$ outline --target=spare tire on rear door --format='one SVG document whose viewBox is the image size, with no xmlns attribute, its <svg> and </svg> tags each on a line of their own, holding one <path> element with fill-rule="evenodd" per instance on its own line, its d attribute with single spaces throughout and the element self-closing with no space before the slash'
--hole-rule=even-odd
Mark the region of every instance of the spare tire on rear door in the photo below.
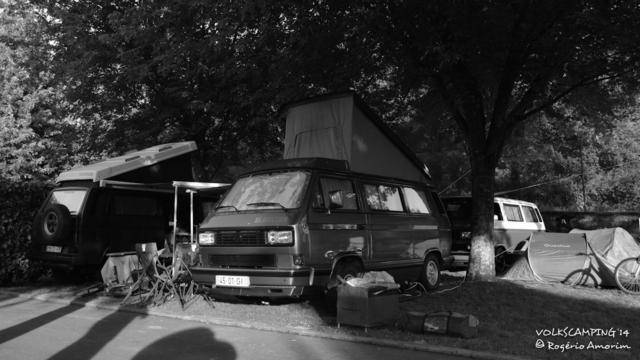
<svg viewBox="0 0 640 360">
<path fill-rule="evenodd" d="M 70 236 L 72 229 L 72 221 L 70 213 L 66 206 L 59 204 L 51 204 L 44 210 L 41 224 L 38 225 L 40 229 L 43 239 L 48 242 L 55 242 L 63 240 Z"/>
</svg>

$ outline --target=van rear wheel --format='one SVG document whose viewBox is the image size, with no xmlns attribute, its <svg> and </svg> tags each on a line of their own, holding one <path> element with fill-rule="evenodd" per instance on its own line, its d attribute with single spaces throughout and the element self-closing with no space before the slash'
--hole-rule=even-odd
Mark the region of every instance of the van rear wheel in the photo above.
<svg viewBox="0 0 640 360">
<path fill-rule="evenodd" d="M 424 287 L 428 290 L 432 290 L 437 289 L 439 285 L 441 280 L 441 266 L 439 258 L 434 254 L 429 254 L 425 259 L 419 281 L 421 282 Z"/>
</svg>

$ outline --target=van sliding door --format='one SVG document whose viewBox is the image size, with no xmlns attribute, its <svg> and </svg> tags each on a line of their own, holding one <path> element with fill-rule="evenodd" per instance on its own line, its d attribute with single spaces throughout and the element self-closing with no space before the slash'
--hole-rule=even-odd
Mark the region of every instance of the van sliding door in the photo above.
<svg viewBox="0 0 640 360">
<path fill-rule="evenodd" d="M 430 223 L 426 217 L 407 213 L 401 197 L 401 190 L 400 186 L 369 183 L 363 184 L 364 194 L 368 209 L 368 226 L 371 236 L 371 268 L 388 271 L 391 275 L 404 277 L 407 272 L 412 272 L 412 267 L 422 265 L 421 254 L 416 253 L 416 245 L 422 232 L 428 230 L 425 226 L 431 226 L 437 232 L 437 227 L 435 223 Z"/>
<path fill-rule="evenodd" d="M 312 191 L 312 201 L 307 221 L 309 228 L 309 249 L 310 263 L 330 265 L 330 261 L 325 255 L 329 252 L 336 254 L 343 252 L 354 252 L 360 254 L 365 261 L 368 257 L 369 246 L 365 226 L 365 215 L 361 210 L 361 206 L 352 181 L 346 178 L 330 176 L 321 176 L 314 184 Z"/>
</svg>

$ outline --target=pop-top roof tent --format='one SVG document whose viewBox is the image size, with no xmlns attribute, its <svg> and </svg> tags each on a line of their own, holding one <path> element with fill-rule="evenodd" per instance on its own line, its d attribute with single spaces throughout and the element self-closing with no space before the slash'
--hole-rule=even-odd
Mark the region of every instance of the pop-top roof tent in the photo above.
<svg viewBox="0 0 640 360">
<path fill-rule="evenodd" d="M 284 159 L 317 157 L 347 161 L 352 171 L 362 173 L 396 178 L 418 182 L 430 181 L 428 169 L 404 143 L 386 126 L 373 113 L 353 92 L 330 95 L 325 95 L 285 106 L 286 124 Z"/>
<path fill-rule="evenodd" d="M 640 246 L 628 232 L 621 228 L 612 228 L 588 231 L 575 229 L 570 233 L 549 233 L 541 232 L 532 234 L 529 241 L 527 256 L 519 259 L 504 277 L 509 279 L 532 280 L 551 282 L 560 282 L 575 285 L 606 286 L 615 286 L 614 271 L 619 262 L 627 258 L 640 255 Z"/>
<path fill-rule="evenodd" d="M 152 183 L 170 182 L 176 180 L 189 181 L 193 180 L 191 169 L 190 153 L 198 149 L 194 141 L 163 144 L 128 153 L 124 155 L 108 159 L 85 166 L 76 167 L 62 173 L 57 177 L 56 182 L 86 180 L 96 182 L 104 180 Z"/>
</svg>

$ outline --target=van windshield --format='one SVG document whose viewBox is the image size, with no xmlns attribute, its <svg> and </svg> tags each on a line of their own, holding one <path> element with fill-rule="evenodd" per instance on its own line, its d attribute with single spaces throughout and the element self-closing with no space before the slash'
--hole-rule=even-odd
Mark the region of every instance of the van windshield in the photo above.
<svg viewBox="0 0 640 360">
<path fill-rule="evenodd" d="M 216 208 L 218 212 L 251 210 L 267 208 L 286 209 L 291 209 L 300 207 L 303 195 L 305 192 L 310 174 L 303 171 L 292 171 L 288 172 L 279 172 L 249 176 L 237 180 L 223 200 Z"/>
<path fill-rule="evenodd" d="M 51 195 L 50 202 L 52 204 L 58 204 L 63 205 L 68 208 L 70 214 L 75 215 L 77 214 L 86 196 L 87 192 L 86 190 L 74 189 L 67 189 L 65 190 L 54 190 Z"/>
</svg>

